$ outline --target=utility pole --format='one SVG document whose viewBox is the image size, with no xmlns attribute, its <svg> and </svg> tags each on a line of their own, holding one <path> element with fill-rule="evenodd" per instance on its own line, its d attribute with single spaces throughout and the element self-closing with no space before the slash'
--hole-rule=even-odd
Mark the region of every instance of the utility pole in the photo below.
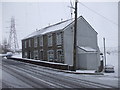
<svg viewBox="0 0 120 90">
<path fill-rule="evenodd" d="M 77 51 L 76 53 L 77 49 L 77 2 L 79 1 L 75 0 L 75 13 L 74 11 L 75 15 L 75 19 L 74 30 L 74 42 L 73 47 L 74 45 L 73 50 L 73 70 L 76 71 L 76 57 Z"/>
<path fill-rule="evenodd" d="M 105 42 L 105 38 L 103 38 L 104 48 L 104 55 L 105 67 L 106 65 L 106 53 Z"/>
</svg>

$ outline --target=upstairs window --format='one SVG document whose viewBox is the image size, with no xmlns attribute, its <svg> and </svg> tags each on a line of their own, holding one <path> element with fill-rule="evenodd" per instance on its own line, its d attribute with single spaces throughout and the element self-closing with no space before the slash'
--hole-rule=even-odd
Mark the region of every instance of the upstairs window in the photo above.
<svg viewBox="0 0 120 90">
<path fill-rule="evenodd" d="M 37 47 L 37 37 L 34 37 L 34 47 Z"/>
<path fill-rule="evenodd" d="M 52 34 L 48 34 L 48 46 L 52 46 L 52 41 L 53 43 L 52 38 Z"/>
<path fill-rule="evenodd" d="M 43 46 L 43 36 L 39 37 L 39 45 L 42 46 Z"/>
<path fill-rule="evenodd" d="M 27 41 L 24 41 L 24 47 L 27 48 Z"/>
<path fill-rule="evenodd" d="M 63 40 L 62 36 L 62 32 L 58 32 L 60 33 L 56 33 L 56 41 L 57 45 L 61 45 L 62 43 L 62 38 Z"/>
<path fill-rule="evenodd" d="M 29 43 L 28 44 L 30 48 L 31 46 L 31 40 L 29 38 Z"/>
</svg>

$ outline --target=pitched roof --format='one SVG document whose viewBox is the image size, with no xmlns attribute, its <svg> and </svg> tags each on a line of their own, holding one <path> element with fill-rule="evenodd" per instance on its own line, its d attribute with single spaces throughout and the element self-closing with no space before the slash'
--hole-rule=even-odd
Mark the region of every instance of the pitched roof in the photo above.
<svg viewBox="0 0 120 90">
<path fill-rule="evenodd" d="M 41 35 L 47 34 L 47 33 L 56 31 L 60 30 L 64 30 L 62 29 L 64 28 L 71 23 L 72 23 L 72 19 L 68 19 L 70 20 L 67 20 L 57 23 L 53 25 L 48 26 L 37 31 L 36 31 L 24 38 L 25 39 L 36 36 Z"/>
<path fill-rule="evenodd" d="M 23 40 L 26 39 L 30 38 L 35 36 L 42 35 L 52 32 L 60 30 L 64 30 L 67 26 L 71 25 L 74 21 L 71 19 L 69 19 L 64 21 L 51 25 L 46 27 L 38 30 L 39 31 L 36 31 L 24 38 Z M 84 22 L 87 22 L 92 29 L 92 26 L 81 16 L 79 17 L 78 18 L 78 19 L 82 19 L 86 21 Z M 93 30 L 97 33 L 94 29 Z"/>
<path fill-rule="evenodd" d="M 83 46 L 77 46 L 78 50 L 80 49 L 86 52 L 97 52 L 97 50 L 92 48 L 92 47 L 85 46 L 87 47 Z"/>
<path fill-rule="evenodd" d="M 87 52 L 95 52 L 98 51 L 90 47 L 80 47 L 81 49 Z"/>
</svg>

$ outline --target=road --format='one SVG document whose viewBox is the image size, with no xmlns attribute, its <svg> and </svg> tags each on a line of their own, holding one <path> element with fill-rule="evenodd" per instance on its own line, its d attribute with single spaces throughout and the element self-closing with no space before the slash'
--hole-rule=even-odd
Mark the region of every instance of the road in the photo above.
<svg viewBox="0 0 120 90">
<path fill-rule="evenodd" d="M 35 65 L 22 62 L 16 61 L 9 59 L 2 59 L 2 64 L 1 63 L 0 65 L 2 65 L 2 86 L 4 88 L 77 88 L 75 89 L 84 88 L 112 88 L 111 86 L 95 83 L 88 81 L 67 76 L 67 73 L 61 72 L 53 69 L 49 69 L 48 67 L 39 66 Z"/>
</svg>

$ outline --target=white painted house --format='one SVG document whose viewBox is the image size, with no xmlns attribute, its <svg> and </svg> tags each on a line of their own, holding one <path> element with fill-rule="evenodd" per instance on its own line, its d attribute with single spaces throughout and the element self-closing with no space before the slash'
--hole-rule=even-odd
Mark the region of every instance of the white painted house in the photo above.
<svg viewBox="0 0 120 90">
<path fill-rule="evenodd" d="M 99 68 L 100 64 L 100 53 L 97 41 L 97 34 L 98 34 L 85 19 L 82 16 L 78 18 L 77 25 L 77 67 L 76 65 L 77 69 L 93 69 L 97 70 Z M 65 59 L 65 63 L 70 64 L 68 65 L 73 65 L 73 29 L 70 28 L 73 27 L 74 23 L 69 24 L 71 25 L 67 25 L 69 26 L 65 28 L 64 33 L 64 45 Z"/>
<path fill-rule="evenodd" d="M 39 59 L 48 61 L 53 62 L 57 62 L 67 64 L 71 66 L 73 65 L 73 41 L 74 21 L 70 20 L 66 20 L 56 24 L 43 28 L 31 34 L 27 37 L 22 40 L 22 54 L 23 58 L 27 58 Z M 97 41 L 97 34 L 98 34 L 85 19 L 81 16 L 77 18 L 77 61 L 76 65 L 77 69 L 97 70 L 99 69 L 100 63 L 100 52 Z M 39 46 L 41 42 L 41 40 L 42 40 L 42 46 Z M 37 41 L 38 39 L 38 45 L 37 43 L 36 45 Z M 34 44 L 36 44 L 35 47 Z M 40 38 L 42 37 L 42 39 L 41 39 Z M 37 39 L 35 38 L 39 38 Z M 31 43 L 30 41 L 31 39 Z M 34 52 L 35 50 L 35 54 Z M 29 47 L 30 46 L 32 47 Z M 37 58 L 36 57 L 37 55 Z"/>
</svg>

